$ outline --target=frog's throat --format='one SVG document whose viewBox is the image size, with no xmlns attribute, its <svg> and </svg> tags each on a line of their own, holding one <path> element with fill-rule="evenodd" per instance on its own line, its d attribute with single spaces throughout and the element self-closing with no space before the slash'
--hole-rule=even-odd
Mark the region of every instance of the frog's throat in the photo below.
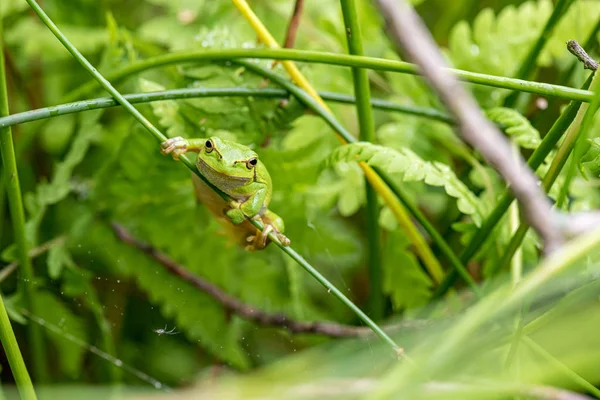
<svg viewBox="0 0 600 400">
<path fill-rule="evenodd" d="M 226 182 L 230 182 L 232 187 L 241 186 L 249 182 L 251 178 L 232 176 L 222 172 L 218 171 L 204 161 L 200 158 L 198 158 L 197 163 L 197 167 L 199 171 L 203 173 L 208 180 L 213 184 Z"/>
</svg>

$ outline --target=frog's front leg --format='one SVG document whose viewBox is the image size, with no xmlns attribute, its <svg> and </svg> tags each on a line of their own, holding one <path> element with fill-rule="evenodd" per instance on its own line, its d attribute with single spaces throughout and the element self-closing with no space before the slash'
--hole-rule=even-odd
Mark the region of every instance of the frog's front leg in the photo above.
<svg viewBox="0 0 600 400">
<path fill-rule="evenodd" d="M 261 185 L 264 186 L 257 190 L 243 202 L 231 201 L 230 203 L 231 209 L 227 210 L 226 214 L 234 224 L 240 224 L 247 218 L 253 218 L 260 212 L 268 193 L 267 185 Z"/>
<path fill-rule="evenodd" d="M 177 137 L 171 138 L 161 143 L 161 152 L 163 155 L 167 155 L 171 154 L 174 159 L 178 160 L 180 155 L 185 154 L 189 152 L 199 152 L 203 149 L 205 145 L 206 139 L 185 139 L 179 136 Z"/>
</svg>

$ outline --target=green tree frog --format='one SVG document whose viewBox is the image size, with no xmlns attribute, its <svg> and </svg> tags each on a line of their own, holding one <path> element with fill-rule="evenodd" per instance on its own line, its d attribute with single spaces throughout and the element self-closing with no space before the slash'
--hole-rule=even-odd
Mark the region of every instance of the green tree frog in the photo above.
<svg viewBox="0 0 600 400">
<path fill-rule="evenodd" d="M 270 241 L 268 236 L 272 231 L 283 245 L 288 246 L 291 241 L 283 234 L 284 224 L 281 218 L 267 208 L 272 197 L 272 183 L 270 175 L 256 153 L 249 148 L 238 143 L 216 137 L 205 139 L 185 139 L 181 137 L 174 137 L 161 143 L 161 154 L 170 155 L 177 161 L 180 155 L 189 152 L 198 152 L 196 166 L 199 171 L 210 183 L 229 196 L 232 201 L 226 201 L 194 173 L 193 180 L 197 197 L 217 218 L 239 244 L 249 250 L 264 249 Z M 262 232 L 249 222 L 248 218 L 260 221 L 264 227 Z"/>
</svg>

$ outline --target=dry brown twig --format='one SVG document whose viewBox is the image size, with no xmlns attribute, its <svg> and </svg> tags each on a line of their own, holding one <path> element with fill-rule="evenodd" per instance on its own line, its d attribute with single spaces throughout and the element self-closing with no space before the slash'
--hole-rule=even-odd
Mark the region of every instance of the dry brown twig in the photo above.
<svg viewBox="0 0 600 400">
<path fill-rule="evenodd" d="M 539 186 L 537 177 L 527 165 L 521 156 L 515 157 L 509 142 L 493 124 L 485 118 L 473 96 L 464 88 L 450 71 L 436 44 L 419 16 L 405 0 L 376 0 L 389 32 L 399 47 L 403 49 L 408 59 L 418 65 L 423 75 L 438 94 L 445 105 L 458 122 L 459 131 L 463 139 L 481 153 L 488 163 L 496 169 L 509 185 L 520 203 L 525 217 L 544 241 L 547 254 L 559 247 L 564 240 L 561 230 L 557 228 L 551 204 L 543 190 Z"/>
<path fill-rule="evenodd" d="M 283 47 L 286 48 L 293 48 L 297 34 L 299 24 L 303 9 L 304 4 L 304 0 L 296 0 L 293 12 L 287 30 L 286 36 Z"/>
<path fill-rule="evenodd" d="M 585 69 L 589 69 L 590 70 L 595 71 L 599 68 L 599 63 L 590 56 L 576 40 L 569 40 L 567 43 L 567 49 L 583 64 Z"/>
<path fill-rule="evenodd" d="M 304 4 L 304 0 L 296 0 L 295 2 L 294 9 L 287 28 L 286 35 L 284 41 L 283 48 L 293 48 L 294 46 L 300 21 L 302 15 Z M 271 64 L 271 68 L 274 68 L 279 62 L 279 60 L 274 60 Z"/>
<path fill-rule="evenodd" d="M 177 276 L 209 295 L 229 311 L 245 319 L 261 325 L 283 328 L 294 334 L 311 333 L 337 338 L 352 337 L 370 337 L 373 333 L 370 328 L 346 325 L 329 322 L 317 322 L 297 321 L 281 313 L 269 313 L 261 310 L 254 306 L 245 303 L 229 295 L 219 288 L 206 280 L 190 272 L 184 267 L 150 245 L 134 237 L 122 226 L 116 223 L 111 223 L 112 228 L 119 240 L 136 248 L 147 254 L 163 266 L 170 273 Z M 395 324 L 388 325 L 385 331 L 394 331 L 405 329 L 421 328 L 428 325 L 429 321 L 406 321 Z"/>
</svg>

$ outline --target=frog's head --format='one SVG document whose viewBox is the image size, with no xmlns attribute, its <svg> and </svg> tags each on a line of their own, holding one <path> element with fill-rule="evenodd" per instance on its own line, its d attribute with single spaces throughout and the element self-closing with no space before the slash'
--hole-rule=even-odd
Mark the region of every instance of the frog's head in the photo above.
<svg viewBox="0 0 600 400">
<path fill-rule="evenodd" d="M 198 156 L 197 166 L 201 173 L 215 185 L 229 181 L 239 181 L 239 185 L 249 181 L 256 180 L 257 175 L 258 156 L 255 152 L 243 145 L 216 137 L 210 137 L 206 141 Z"/>
</svg>

